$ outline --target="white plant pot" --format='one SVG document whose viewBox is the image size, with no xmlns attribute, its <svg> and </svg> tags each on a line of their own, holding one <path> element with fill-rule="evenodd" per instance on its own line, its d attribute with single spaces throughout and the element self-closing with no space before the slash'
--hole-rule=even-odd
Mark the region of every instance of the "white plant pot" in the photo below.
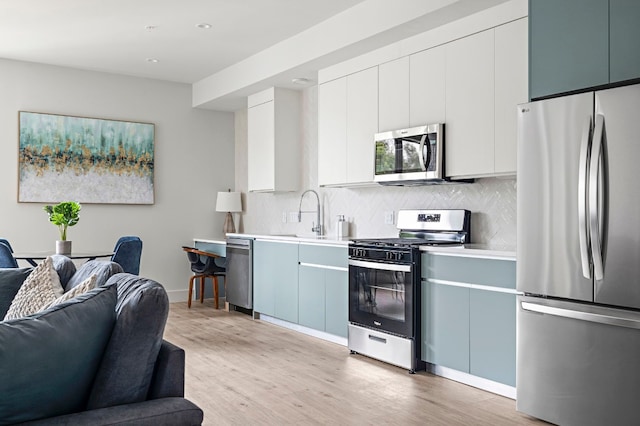
<svg viewBox="0 0 640 426">
<path fill-rule="evenodd" d="M 67 254 L 71 254 L 72 250 L 72 241 L 68 240 L 57 240 L 56 243 L 56 254 L 67 255 Z"/>
</svg>

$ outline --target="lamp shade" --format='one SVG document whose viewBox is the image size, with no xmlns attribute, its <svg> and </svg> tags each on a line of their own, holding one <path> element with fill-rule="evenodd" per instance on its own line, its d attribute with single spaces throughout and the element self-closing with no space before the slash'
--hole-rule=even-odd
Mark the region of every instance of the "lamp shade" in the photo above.
<svg viewBox="0 0 640 426">
<path fill-rule="evenodd" d="M 217 192 L 216 212 L 242 212 L 241 197 L 241 192 Z"/>
</svg>

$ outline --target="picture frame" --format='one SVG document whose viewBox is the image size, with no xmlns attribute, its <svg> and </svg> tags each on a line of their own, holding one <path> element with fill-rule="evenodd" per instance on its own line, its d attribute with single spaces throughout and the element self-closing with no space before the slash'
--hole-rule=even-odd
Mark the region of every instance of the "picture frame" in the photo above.
<svg viewBox="0 0 640 426">
<path fill-rule="evenodd" d="M 68 200 L 84 203 L 107 204 L 154 204 L 154 174 L 155 124 L 25 111 L 19 111 L 18 188 L 18 202 L 35 202 L 50 203 Z"/>
</svg>

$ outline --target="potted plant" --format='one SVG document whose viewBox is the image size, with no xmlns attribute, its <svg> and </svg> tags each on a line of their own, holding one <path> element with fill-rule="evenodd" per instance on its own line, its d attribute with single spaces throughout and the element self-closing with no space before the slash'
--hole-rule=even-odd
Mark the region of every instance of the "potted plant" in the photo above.
<svg viewBox="0 0 640 426">
<path fill-rule="evenodd" d="M 71 241 L 67 241 L 67 227 L 76 225 L 79 220 L 79 212 L 81 208 L 80 204 L 74 201 L 65 201 L 53 206 L 48 205 L 43 208 L 49 215 L 49 221 L 58 227 L 60 234 L 60 240 L 56 241 L 56 254 L 71 254 Z"/>
</svg>

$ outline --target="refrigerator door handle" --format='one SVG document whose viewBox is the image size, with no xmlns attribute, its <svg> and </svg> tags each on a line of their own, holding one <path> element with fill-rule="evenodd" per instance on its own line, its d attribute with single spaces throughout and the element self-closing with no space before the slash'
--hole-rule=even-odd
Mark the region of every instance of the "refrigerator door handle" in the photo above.
<svg viewBox="0 0 640 426">
<path fill-rule="evenodd" d="M 636 329 L 640 329 L 640 320 L 629 318 L 624 318 L 616 316 L 593 313 L 574 310 L 542 305 L 536 303 L 521 301 L 521 307 L 523 310 L 533 312 L 567 318 L 597 323 L 614 326 L 630 328 Z"/>
<path fill-rule="evenodd" d="M 585 122 L 582 134 L 579 161 L 578 194 L 578 218 L 579 234 L 580 256 L 583 276 L 588 279 L 591 279 L 591 272 L 589 252 L 588 235 L 589 228 L 587 222 L 587 182 L 589 170 L 589 149 L 591 146 L 591 140 L 592 120 L 590 115 Z"/>
<path fill-rule="evenodd" d="M 603 136 L 604 118 L 603 114 L 596 114 L 595 127 L 591 149 L 589 171 L 588 203 L 589 209 L 589 229 L 591 246 L 591 250 L 594 267 L 594 277 L 596 281 L 600 281 L 604 279 L 604 274 L 599 221 L 599 205 L 598 200 L 599 196 L 598 187 L 599 174 L 603 148 L 602 140 Z"/>
</svg>

